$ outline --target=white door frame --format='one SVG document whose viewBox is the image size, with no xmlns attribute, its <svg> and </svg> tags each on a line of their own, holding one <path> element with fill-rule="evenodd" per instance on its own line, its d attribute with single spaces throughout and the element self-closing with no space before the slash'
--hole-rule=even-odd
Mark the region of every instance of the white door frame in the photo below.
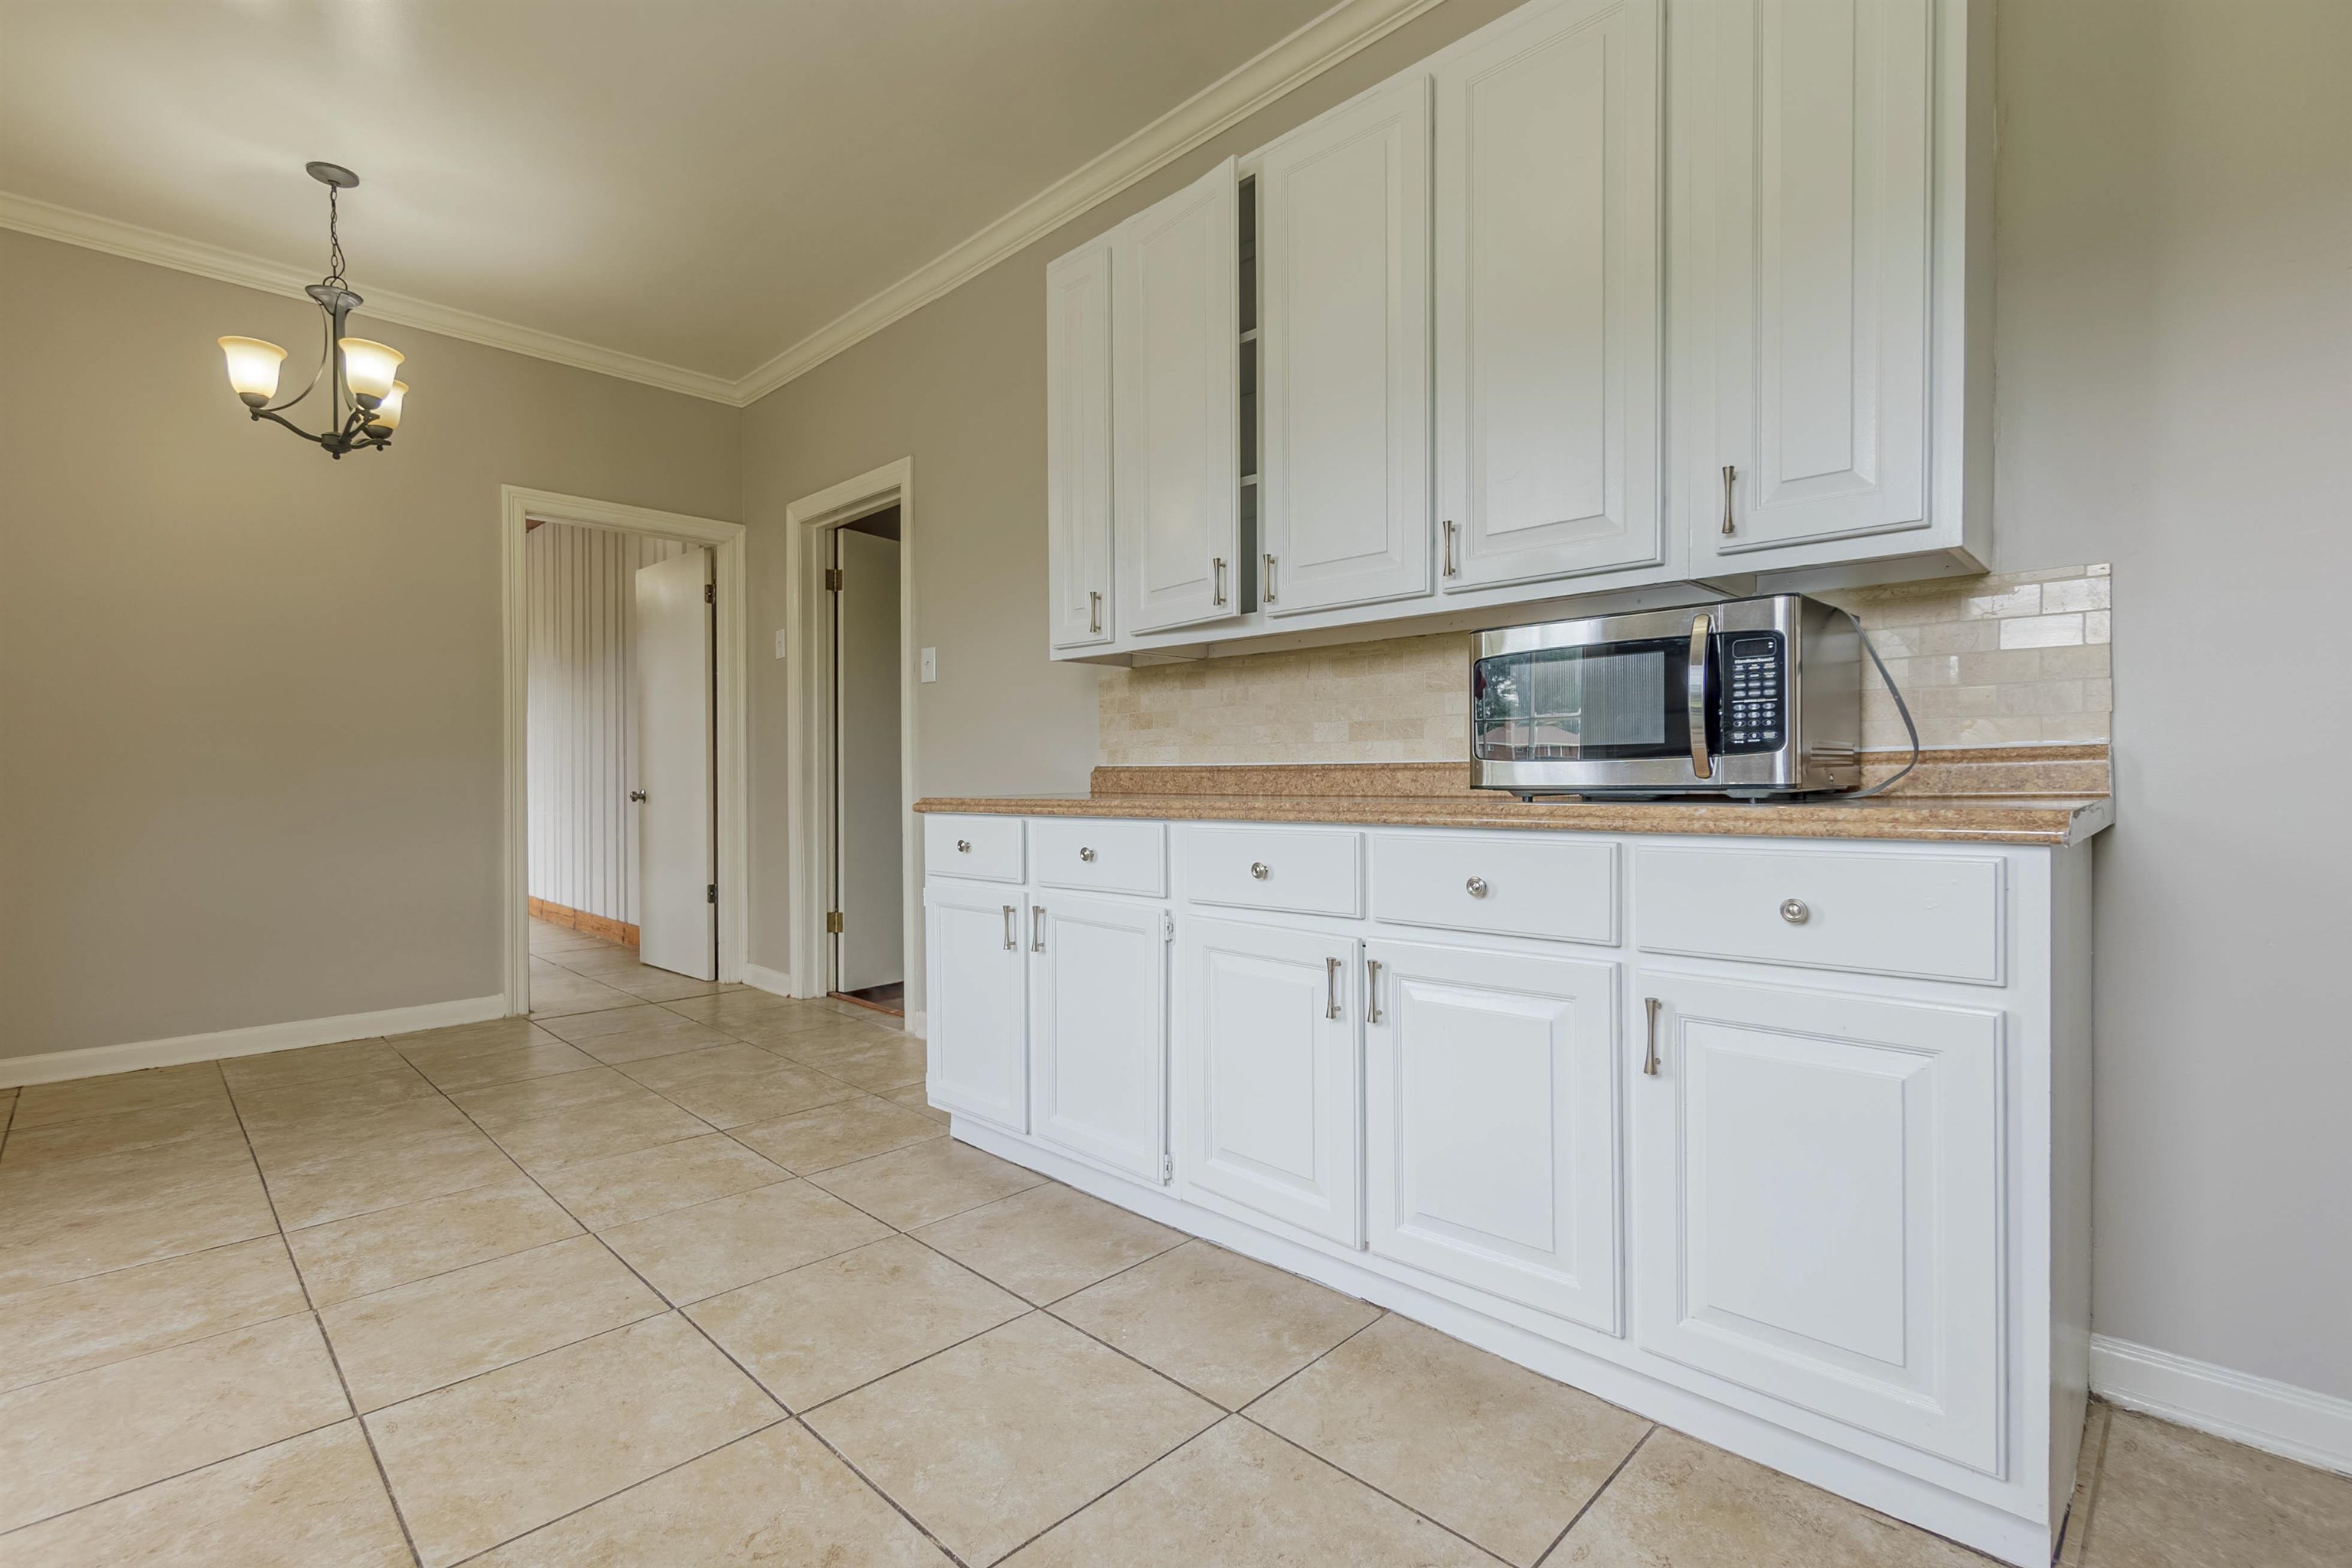
<svg viewBox="0 0 2352 1568">
<path fill-rule="evenodd" d="M 919 823 L 913 815 L 917 773 L 916 521 L 911 458 L 905 458 L 792 502 L 786 509 L 786 635 L 789 658 L 787 712 L 789 840 L 787 875 L 791 927 L 792 994 L 803 996 L 824 995 L 830 968 L 823 943 L 831 879 L 834 657 L 825 643 L 823 572 L 826 557 L 818 534 L 897 504 L 900 513 L 900 765 L 902 863 L 901 911 L 906 969 L 907 1028 L 923 1034 L 924 968 Z"/>
<path fill-rule="evenodd" d="M 512 1016 L 529 1012 L 530 925 L 528 910 L 527 728 L 529 626 L 524 551 L 530 523 L 542 521 L 654 536 L 710 547 L 714 558 L 716 719 L 717 856 L 719 883 L 718 975 L 720 984 L 741 980 L 748 931 L 749 883 L 745 616 L 745 525 L 679 514 L 509 485 L 501 487 L 499 526 L 504 689 L 504 815 L 501 886 L 505 915 L 502 973 L 507 1014 Z"/>
</svg>

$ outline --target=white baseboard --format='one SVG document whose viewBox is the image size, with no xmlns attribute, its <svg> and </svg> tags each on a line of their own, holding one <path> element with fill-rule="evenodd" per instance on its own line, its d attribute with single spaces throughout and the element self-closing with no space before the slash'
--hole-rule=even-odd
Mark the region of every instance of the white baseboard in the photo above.
<svg viewBox="0 0 2352 1568">
<path fill-rule="evenodd" d="M 2090 1352 L 2090 1381 L 2093 1391 L 2111 1403 L 2318 1468 L 2352 1476 L 2352 1401 L 2102 1335 L 2093 1335 Z"/>
<path fill-rule="evenodd" d="M 0 1058 L 0 1088 L 39 1084 L 221 1058 L 234 1058 L 483 1021 L 507 1016 L 505 996 L 496 994 L 344 1016 L 293 1021 L 167 1038 Z"/>
<path fill-rule="evenodd" d="M 906 1016 L 904 1026 L 906 1032 L 919 1038 L 928 1039 L 928 1017 L 926 1012 L 913 1012 Z"/>
<path fill-rule="evenodd" d="M 793 995 L 791 978 L 787 973 L 747 962 L 741 967 L 742 984 L 788 999 Z"/>
</svg>

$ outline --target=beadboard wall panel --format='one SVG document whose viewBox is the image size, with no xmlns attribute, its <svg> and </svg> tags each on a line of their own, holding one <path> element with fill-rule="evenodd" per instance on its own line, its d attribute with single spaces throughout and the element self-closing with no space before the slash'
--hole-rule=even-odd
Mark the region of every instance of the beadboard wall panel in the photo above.
<svg viewBox="0 0 2352 1568">
<path fill-rule="evenodd" d="M 530 897 L 635 926 L 638 920 L 636 816 L 626 796 L 636 785 L 635 573 L 694 547 L 677 542 L 548 522 L 529 531 L 525 553 L 530 630 L 527 724 L 527 790 Z"/>
</svg>

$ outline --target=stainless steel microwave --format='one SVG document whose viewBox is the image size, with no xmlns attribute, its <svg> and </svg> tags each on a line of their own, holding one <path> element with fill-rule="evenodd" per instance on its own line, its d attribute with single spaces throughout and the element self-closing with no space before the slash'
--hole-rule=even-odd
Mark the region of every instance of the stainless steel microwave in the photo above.
<svg viewBox="0 0 2352 1568">
<path fill-rule="evenodd" d="M 1756 798 L 1853 790 L 1858 786 L 1864 650 L 1858 628 L 1849 614 L 1803 595 L 1781 595 L 1670 611 L 1517 626 L 1475 634 L 1472 670 L 1472 784 L 1530 797 L 1549 794 L 1626 797 L 1715 794 Z"/>
</svg>

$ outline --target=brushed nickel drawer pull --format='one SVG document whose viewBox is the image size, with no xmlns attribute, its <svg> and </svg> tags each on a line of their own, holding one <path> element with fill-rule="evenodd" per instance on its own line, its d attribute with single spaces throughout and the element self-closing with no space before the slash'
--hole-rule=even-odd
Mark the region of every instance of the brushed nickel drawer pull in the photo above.
<svg viewBox="0 0 2352 1568">
<path fill-rule="evenodd" d="M 1007 905 L 1002 907 L 1004 925 L 1003 949 L 1007 951 L 1016 951 L 1017 942 L 1015 927 L 1015 906 Z"/>
<path fill-rule="evenodd" d="M 1800 925 L 1805 923 L 1810 919 L 1810 908 L 1804 900 L 1792 898 L 1782 901 L 1780 907 L 1780 917 L 1789 923 Z"/>
<path fill-rule="evenodd" d="M 1379 1003 L 1379 979 L 1382 965 L 1378 960 L 1368 960 L 1366 964 L 1368 991 L 1366 1022 L 1375 1024 L 1382 1022 L 1383 1015 Z"/>
<path fill-rule="evenodd" d="M 1647 1031 L 1646 1050 L 1643 1071 L 1646 1076 L 1658 1076 L 1660 1069 L 1660 1060 L 1658 1049 L 1658 1023 L 1663 1002 L 1658 997 L 1645 997 L 1644 1002 L 1647 1018 Z"/>
<path fill-rule="evenodd" d="M 1265 862 L 1253 862 L 1249 868 L 1251 877 L 1261 881 L 1267 879 L 1270 874 L 1270 868 Z"/>
<path fill-rule="evenodd" d="M 1343 962 L 1338 957 L 1328 957 L 1327 961 L 1327 1006 L 1325 1016 L 1328 1019 L 1337 1019 L 1342 1016 L 1339 996 L 1339 976 Z"/>
<path fill-rule="evenodd" d="M 1078 852 L 1078 856 L 1082 862 L 1091 863 L 1097 859 L 1097 853 L 1092 847 L 1081 847 Z"/>
<path fill-rule="evenodd" d="M 1042 906 L 1032 906 L 1033 925 L 1031 952 L 1042 953 L 1045 950 L 1045 934 L 1044 921 L 1046 913 Z"/>
<path fill-rule="evenodd" d="M 1213 558 L 1213 605 L 1219 607 L 1225 605 L 1227 599 L 1225 585 L 1226 562 L 1221 558 Z"/>
<path fill-rule="evenodd" d="M 959 854 L 969 854 L 971 850 L 971 843 L 967 839 L 958 839 L 955 847 Z"/>
<path fill-rule="evenodd" d="M 1263 556 L 1265 571 L 1263 588 L 1263 596 L 1266 603 L 1276 602 L 1277 596 L 1276 589 L 1276 556 L 1269 552 Z"/>
<path fill-rule="evenodd" d="M 1722 469 L 1723 491 L 1723 513 L 1721 524 L 1721 534 L 1727 537 L 1735 534 L 1735 526 L 1733 506 L 1733 492 L 1737 471 L 1736 467 L 1725 466 Z"/>
<path fill-rule="evenodd" d="M 1465 885 L 1467 894 L 1475 899 L 1483 899 L 1489 890 L 1488 883 L 1483 878 L 1474 875 L 1467 879 Z"/>
<path fill-rule="evenodd" d="M 1455 543 L 1456 523 L 1449 519 L 1442 523 L 1444 547 L 1443 566 L 1443 575 L 1450 578 L 1458 574 L 1455 561 Z"/>
<path fill-rule="evenodd" d="M 1102 632 L 1101 615 L 1102 595 L 1100 591 L 1089 590 L 1089 635 L 1098 635 Z"/>
</svg>

